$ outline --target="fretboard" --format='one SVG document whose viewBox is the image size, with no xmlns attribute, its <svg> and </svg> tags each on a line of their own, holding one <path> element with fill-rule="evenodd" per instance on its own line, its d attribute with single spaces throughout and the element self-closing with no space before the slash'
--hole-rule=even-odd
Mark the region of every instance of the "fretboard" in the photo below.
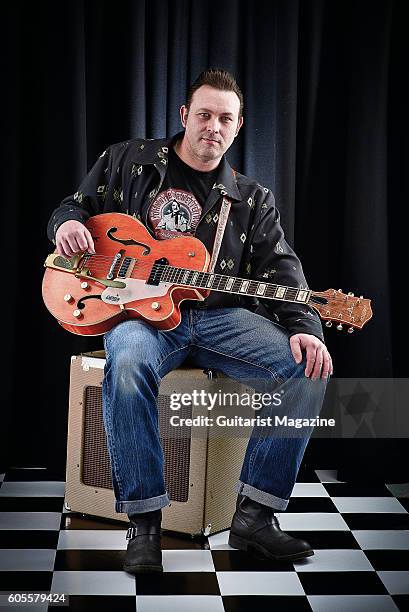
<svg viewBox="0 0 409 612">
<path fill-rule="evenodd" d="M 259 281 L 247 279 L 212 273 L 202 272 L 160 264 L 155 264 L 148 280 L 149 284 L 157 284 L 160 282 L 170 283 L 188 287 L 198 288 L 269 299 L 304 303 L 308 302 L 311 295 L 311 290 L 296 288 Z"/>
</svg>

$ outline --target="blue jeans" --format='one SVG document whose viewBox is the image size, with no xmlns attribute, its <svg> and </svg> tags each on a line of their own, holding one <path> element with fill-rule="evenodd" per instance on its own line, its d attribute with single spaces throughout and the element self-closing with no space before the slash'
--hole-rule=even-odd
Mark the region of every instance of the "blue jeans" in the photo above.
<svg viewBox="0 0 409 612">
<path fill-rule="evenodd" d="M 103 386 L 103 416 L 111 462 L 116 512 L 138 513 L 156 510 L 170 504 L 164 481 L 163 454 L 159 433 L 156 400 L 161 379 L 172 370 L 180 366 L 187 357 L 197 366 L 216 370 L 247 385 L 250 380 L 263 391 L 270 389 L 285 391 L 285 410 L 289 417 L 310 417 L 319 415 L 327 383 L 319 379 L 314 381 L 304 377 L 305 359 L 297 365 L 291 353 L 288 332 L 282 326 L 243 308 L 200 309 L 188 306 L 185 301 L 182 310 L 182 321 L 175 330 L 163 332 L 143 321 L 135 319 L 122 322 L 104 335 L 106 362 Z M 260 435 L 260 430 L 255 426 L 249 441 L 236 490 L 256 501 L 281 511 L 286 509 L 312 428 L 307 429 L 297 436 Z M 273 410 L 273 405 L 263 411 Z"/>
</svg>

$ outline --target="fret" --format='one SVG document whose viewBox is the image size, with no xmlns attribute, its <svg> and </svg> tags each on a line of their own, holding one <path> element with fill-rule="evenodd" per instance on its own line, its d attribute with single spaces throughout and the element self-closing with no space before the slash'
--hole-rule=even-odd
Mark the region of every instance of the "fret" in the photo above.
<svg viewBox="0 0 409 612">
<path fill-rule="evenodd" d="M 247 292 L 248 295 L 255 295 L 258 284 L 258 282 L 256 281 L 251 280 Z"/>
<path fill-rule="evenodd" d="M 198 274 L 198 286 L 201 287 L 205 287 L 206 285 L 206 273 L 201 272 L 199 273 Z"/>
<path fill-rule="evenodd" d="M 245 294 L 251 296 L 264 297 L 270 299 L 280 299 L 285 301 L 300 302 L 307 303 L 311 292 L 309 290 L 283 286 L 246 279 L 180 268 L 176 268 L 169 266 L 154 266 L 153 274 L 159 274 L 160 281 L 170 283 L 188 285 L 239 294 Z"/>
<path fill-rule="evenodd" d="M 308 295 L 308 291 L 306 290 L 299 290 L 297 293 L 296 301 L 306 302 L 307 300 Z"/>
</svg>

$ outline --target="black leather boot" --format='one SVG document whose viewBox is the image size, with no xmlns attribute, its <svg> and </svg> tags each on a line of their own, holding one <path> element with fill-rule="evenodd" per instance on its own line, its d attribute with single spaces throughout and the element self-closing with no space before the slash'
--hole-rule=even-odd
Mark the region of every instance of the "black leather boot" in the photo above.
<svg viewBox="0 0 409 612">
<path fill-rule="evenodd" d="M 269 559 L 278 560 L 294 560 L 313 555 L 314 551 L 306 541 L 294 538 L 281 531 L 278 520 L 274 513 L 273 509 L 256 502 L 245 496 L 239 495 L 236 506 L 236 511 L 233 517 L 229 539 L 229 545 L 236 549 L 257 551 Z"/>
<path fill-rule="evenodd" d="M 150 512 L 132 515 L 130 518 L 130 526 L 127 532 L 126 540 L 129 540 L 123 568 L 127 572 L 133 574 L 163 571 L 161 547 L 161 522 L 162 514 L 160 510 Z"/>
</svg>

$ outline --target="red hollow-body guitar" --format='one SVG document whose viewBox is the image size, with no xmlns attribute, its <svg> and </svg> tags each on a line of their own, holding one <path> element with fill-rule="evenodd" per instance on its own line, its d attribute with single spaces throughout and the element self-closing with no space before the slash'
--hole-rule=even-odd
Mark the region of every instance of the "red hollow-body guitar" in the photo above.
<svg viewBox="0 0 409 612">
<path fill-rule="evenodd" d="M 96 254 L 80 253 L 68 259 L 54 253 L 48 256 L 44 264 L 46 268 L 42 288 L 45 305 L 62 326 L 69 331 L 81 335 L 101 335 L 126 318 L 142 318 L 157 328 L 167 331 L 175 328 L 181 321 L 180 303 L 184 300 L 204 300 L 212 290 L 269 299 L 306 304 L 315 309 L 328 327 L 335 321 L 339 330 L 345 324 L 349 332 L 362 327 L 373 316 L 369 300 L 331 289 L 320 292 L 207 272 L 211 258 L 205 247 L 196 237 L 184 236 L 159 241 L 154 239 L 139 221 L 128 215 L 120 213 L 106 213 L 90 218 L 86 224 L 94 240 Z"/>
</svg>

